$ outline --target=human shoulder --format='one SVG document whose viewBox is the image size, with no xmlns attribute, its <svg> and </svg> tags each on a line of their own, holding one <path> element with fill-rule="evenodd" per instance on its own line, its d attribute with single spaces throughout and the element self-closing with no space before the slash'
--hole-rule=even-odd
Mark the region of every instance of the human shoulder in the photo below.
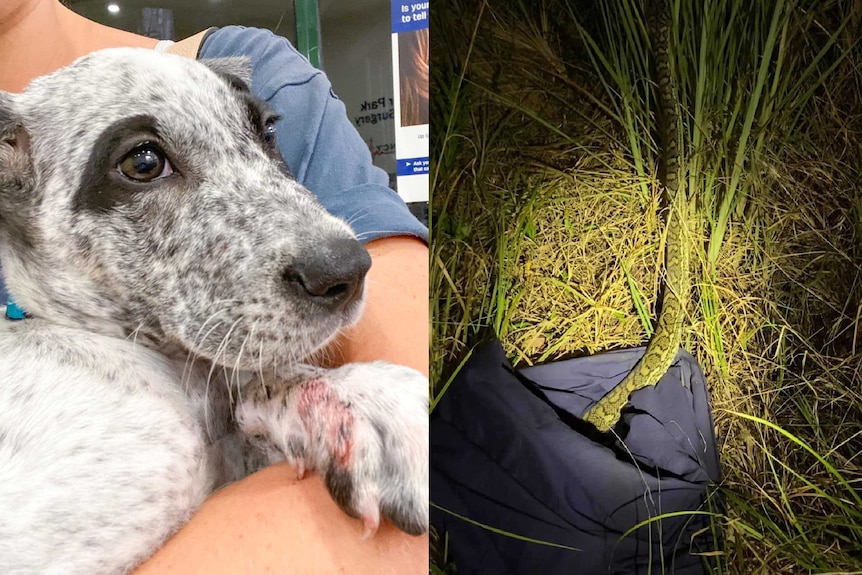
<svg viewBox="0 0 862 575">
<path fill-rule="evenodd" d="M 215 29 L 205 37 L 198 54 L 199 59 L 241 56 L 250 59 L 254 70 L 253 77 L 254 90 L 265 100 L 283 86 L 306 84 L 323 73 L 311 65 L 286 38 L 277 35 L 270 30 L 240 26 L 229 26 Z"/>
</svg>

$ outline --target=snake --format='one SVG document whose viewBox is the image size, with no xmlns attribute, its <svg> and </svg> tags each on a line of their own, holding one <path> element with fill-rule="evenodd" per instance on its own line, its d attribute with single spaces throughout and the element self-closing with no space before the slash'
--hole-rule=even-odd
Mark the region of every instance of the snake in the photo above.
<svg viewBox="0 0 862 575">
<path fill-rule="evenodd" d="M 688 208 L 683 178 L 683 126 L 676 79 L 670 58 L 671 14 L 666 0 L 652 0 L 653 15 L 648 29 L 654 37 L 654 52 L 657 87 L 657 115 L 661 148 L 659 179 L 663 189 L 667 210 L 665 228 L 664 287 L 661 310 L 656 327 L 643 355 L 623 380 L 587 409 L 582 418 L 602 432 L 607 432 L 616 425 L 631 394 L 640 389 L 656 385 L 672 364 L 679 350 L 690 288 L 689 267 L 690 250 L 687 245 L 686 229 Z"/>
</svg>

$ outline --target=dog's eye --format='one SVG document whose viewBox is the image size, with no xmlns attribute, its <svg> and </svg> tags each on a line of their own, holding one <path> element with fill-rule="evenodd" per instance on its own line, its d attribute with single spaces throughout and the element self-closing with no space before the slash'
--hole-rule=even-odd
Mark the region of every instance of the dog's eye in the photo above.
<svg viewBox="0 0 862 575">
<path fill-rule="evenodd" d="M 118 171 L 126 177 L 139 182 L 149 182 L 153 180 L 171 175 L 173 171 L 171 164 L 162 150 L 150 142 L 138 145 L 122 159 L 118 166 Z"/>
<path fill-rule="evenodd" d="M 263 132 L 263 137 L 264 141 L 268 144 L 274 144 L 276 137 L 277 133 L 275 125 L 275 120 L 269 120 L 264 127 Z"/>
</svg>

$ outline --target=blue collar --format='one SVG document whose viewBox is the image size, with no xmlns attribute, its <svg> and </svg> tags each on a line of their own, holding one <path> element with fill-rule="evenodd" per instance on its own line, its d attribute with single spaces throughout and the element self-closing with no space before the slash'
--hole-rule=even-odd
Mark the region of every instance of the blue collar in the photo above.
<svg viewBox="0 0 862 575">
<path fill-rule="evenodd" d="M 26 312 L 13 301 L 11 295 L 8 295 L 7 298 L 5 315 L 8 320 L 22 320 L 27 317 Z"/>
</svg>

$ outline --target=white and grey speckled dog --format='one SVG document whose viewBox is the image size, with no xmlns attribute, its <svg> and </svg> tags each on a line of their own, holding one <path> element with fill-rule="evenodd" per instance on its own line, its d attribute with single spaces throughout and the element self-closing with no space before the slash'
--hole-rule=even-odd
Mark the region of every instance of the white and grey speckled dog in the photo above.
<svg viewBox="0 0 862 575">
<path fill-rule="evenodd" d="M 300 363 L 359 317 L 369 256 L 345 223 L 327 214 L 310 193 L 288 175 L 274 142 L 274 113 L 250 95 L 242 63 L 231 59 L 202 63 L 145 50 L 115 49 L 95 53 L 32 83 L 22 95 L 0 93 L 0 254 L 9 290 L 34 318 L 18 322 L 0 320 L 0 574 L 119 574 L 140 563 L 177 529 L 216 486 L 244 475 L 258 464 L 287 459 L 303 469 L 320 471 L 337 503 L 374 532 L 382 515 L 410 534 L 425 532 L 428 521 L 427 379 L 413 370 L 383 363 L 353 364 L 329 371 Z"/>
</svg>

